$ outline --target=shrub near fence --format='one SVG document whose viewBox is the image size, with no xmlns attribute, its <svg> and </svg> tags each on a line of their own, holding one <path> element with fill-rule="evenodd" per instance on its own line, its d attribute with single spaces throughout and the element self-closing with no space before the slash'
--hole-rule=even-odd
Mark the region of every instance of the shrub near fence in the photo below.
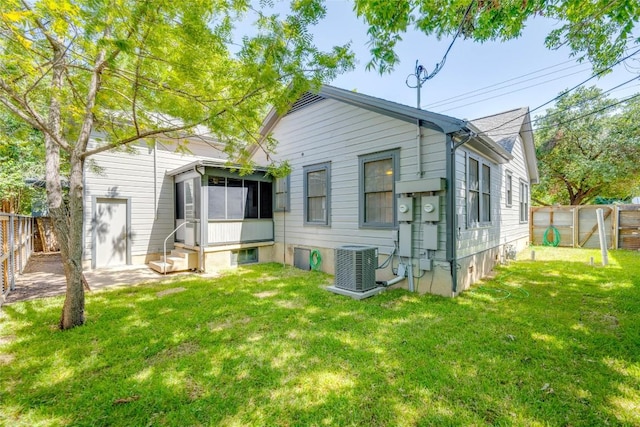
<svg viewBox="0 0 640 427">
<path fill-rule="evenodd" d="M 0 283 L 1 297 L 0 302 L 4 302 L 4 298 L 15 286 L 15 279 L 18 274 L 21 274 L 27 262 L 33 251 L 33 218 L 19 215 L 0 213 Z"/>
<path fill-rule="evenodd" d="M 600 248 L 596 213 L 596 209 L 603 209 L 605 224 L 605 232 L 608 248 L 640 250 L 640 205 L 581 205 L 579 206 L 554 206 L 534 207 L 530 208 L 530 239 L 532 244 L 539 245 L 543 244 L 544 235 L 548 228 L 552 226 L 559 232 L 559 246 L 570 247 Z"/>
</svg>

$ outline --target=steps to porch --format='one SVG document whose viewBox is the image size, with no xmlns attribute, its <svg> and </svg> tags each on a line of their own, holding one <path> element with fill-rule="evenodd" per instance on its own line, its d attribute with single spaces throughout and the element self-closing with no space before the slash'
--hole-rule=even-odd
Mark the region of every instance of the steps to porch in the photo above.
<svg viewBox="0 0 640 427">
<path fill-rule="evenodd" d="M 197 252 L 184 249 L 173 249 L 169 255 L 167 255 L 166 260 L 161 257 L 161 259 L 157 261 L 152 261 L 148 264 L 150 268 L 160 273 L 166 273 L 192 270 L 197 268 Z"/>
</svg>

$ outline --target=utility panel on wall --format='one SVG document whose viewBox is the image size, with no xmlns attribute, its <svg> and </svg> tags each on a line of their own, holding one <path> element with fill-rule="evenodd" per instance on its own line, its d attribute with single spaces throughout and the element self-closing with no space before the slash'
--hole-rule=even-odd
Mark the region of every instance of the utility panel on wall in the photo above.
<svg viewBox="0 0 640 427">
<path fill-rule="evenodd" d="M 398 200 L 398 221 L 402 221 L 407 222 L 413 221 L 413 198 L 409 197 L 399 197 Z"/>
<path fill-rule="evenodd" d="M 440 215 L 440 200 L 439 196 L 421 196 L 421 209 L 422 221 L 430 221 L 435 222 L 439 221 Z"/>
</svg>

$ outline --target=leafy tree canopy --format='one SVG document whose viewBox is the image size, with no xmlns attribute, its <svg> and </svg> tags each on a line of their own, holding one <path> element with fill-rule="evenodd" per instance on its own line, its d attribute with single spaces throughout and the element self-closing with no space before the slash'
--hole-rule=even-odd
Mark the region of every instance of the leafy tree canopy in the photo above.
<svg viewBox="0 0 640 427">
<path fill-rule="evenodd" d="M 3 0 L 0 4 L 0 106 L 43 134 L 46 152 L 47 202 L 59 242 L 67 279 L 67 291 L 61 322 L 62 329 L 84 324 L 84 293 L 82 285 L 83 177 L 86 160 L 92 155 L 138 141 L 161 137 L 182 138 L 208 132 L 225 144 L 230 158 L 245 164 L 249 162 L 247 145 L 259 141 L 259 128 L 268 107 L 284 108 L 303 91 L 327 81 L 340 72 L 352 67 L 353 57 L 348 45 L 336 46 L 326 53 L 316 48 L 309 28 L 325 16 L 322 0 L 292 0 L 286 13 L 279 15 L 272 13 L 269 0 L 256 4 L 249 0 Z M 67 203 L 63 203 L 61 184 L 61 151 L 68 161 L 69 190 Z M 264 141 L 266 151 L 273 148 L 273 140 Z M 91 139 L 92 134 L 101 136 L 95 145 Z"/>
<path fill-rule="evenodd" d="M 537 129 L 535 136 L 541 183 L 533 188 L 532 198 L 539 204 L 567 204 L 576 205 L 590 203 L 598 196 L 602 198 L 627 199 L 638 186 L 640 179 L 640 99 L 637 95 L 624 102 L 610 98 L 597 87 L 579 89 L 575 92 L 560 98 L 555 107 L 548 110 L 544 116 L 536 118 Z"/>
<path fill-rule="evenodd" d="M 39 179 L 44 179 L 44 150 L 42 133 L 27 125 L 22 121 L 10 115 L 0 111 L 0 201 L 4 202 L 4 206 L 9 206 L 9 210 L 16 213 L 27 214 L 31 213 L 31 199 L 37 194 L 37 190 L 25 181 L 30 178 Z"/>
<path fill-rule="evenodd" d="M 370 48 L 373 58 L 368 65 L 382 72 L 391 70 L 399 59 L 393 51 L 405 32 L 414 28 L 428 35 L 434 34 L 439 37 L 455 34 L 460 27 L 462 36 L 481 42 L 491 40 L 509 40 L 520 36 L 528 19 L 537 16 L 556 20 L 561 24 L 546 37 L 547 48 L 556 49 L 565 45 L 569 47 L 573 55 L 591 60 L 596 69 L 603 69 L 624 56 L 625 49 L 640 40 L 632 34 L 640 18 L 640 3 L 636 0 L 525 0 L 519 1 L 497 0 L 411 0 L 405 1 L 355 0 L 355 9 L 358 16 L 362 17 L 369 26 Z"/>
</svg>

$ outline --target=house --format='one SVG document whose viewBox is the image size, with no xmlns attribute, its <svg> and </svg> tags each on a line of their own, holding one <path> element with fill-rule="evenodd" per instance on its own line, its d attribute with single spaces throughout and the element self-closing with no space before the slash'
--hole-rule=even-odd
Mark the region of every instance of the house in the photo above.
<svg viewBox="0 0 640 427">
<path fill-rule="evenodd" d="M 222 147 L 214 141 L 202 138 L 194 139 L 188 143 L 188 151 L 180 150 L 176 141 L 164 138 L 141 142 L 125 151 L 106 151 L 93 156 L 85 168 L 84 244 L 83 261 L 85 268 L 119 267 L 125 265 L 147 264 L 161 272 L 192 269 L 212 270 L 258 259 L 258 248 L 263 247 L 260 259 L 268 260 L 273 242 L 272 199 L 271 180 L 261 168 L 249 175 L 241 176 L 229 165 Z M 166 250 L 167 265 L 160 262 Z"/>
<path fill-rule="evenodd" d="M 187 268 L 208 271 L 248 262 L 282 262 L 335 274 L 335 250 L 348 246 L 375 248 L 379 268 L 374 272 L 377 280 L 416 291 L 455 296 L 490 271 L 494 265 L 524 248 L 529 242 L 528 214 L 530 185 L 537 182 L 538 175 L 528 109 L 519 109 L 471 121 L 463 120 L 324 85 L 317 93 L 307 92 L 282 115 L 272 110 L 264 120 L 262 134 L 275 136 L 279 143 L 274 159 L 288 161 L 293 169 L 290 176 L 273 181 L 263 168 L 243 177 L 228 163 L 222 148 L 213 141 L 195 140 L 189 146 L 191 153 L 181 153 L 170 140 L 150 140 L 132 148 L 130 153 L 102 152 L 93 158 L 94 168 L 87 166 L 85 185 L 85 265 L 94 268 L 146 262 L 161 272 Z M 253 160 L 265 167 L 270 160 L 257 144 L 253 150 Z M 159 261 L 166 249 L 173 252 L 164 263 Z"/>
<path fill-rule="evenodd" d="M 351 245 L 377 248 L 378 264 L 388 266 L 377 270 L 376 277 L 383 282 L 396 276 L 407 277 L 398 284 L 411 290 L 454 296 L 488 273 L 496 263 L 512 256 L 529 244 L 528 216 L 531 184 L 537 183 L 538 174 L 528 108 L 519 109 L 471 121 L 457 119 L 330 86 L 322 86 L 318 93 L 306 93 L 282 116 L 273 111 L 265 118 L 263 133 L 272 135 L 278 142 L 276 160 L 288 160 L 292 168 L 292 175 L 275 183 L 274 228 L 274 261 L 296 264 L 297 259 L 304 265 L 310 254 L 322 260 L 321 270 L 334 274 L 336 248 Z M 266 155 L 256 147 L 253 158 L 260 164 L 267 161 Z"/>
</svg>

